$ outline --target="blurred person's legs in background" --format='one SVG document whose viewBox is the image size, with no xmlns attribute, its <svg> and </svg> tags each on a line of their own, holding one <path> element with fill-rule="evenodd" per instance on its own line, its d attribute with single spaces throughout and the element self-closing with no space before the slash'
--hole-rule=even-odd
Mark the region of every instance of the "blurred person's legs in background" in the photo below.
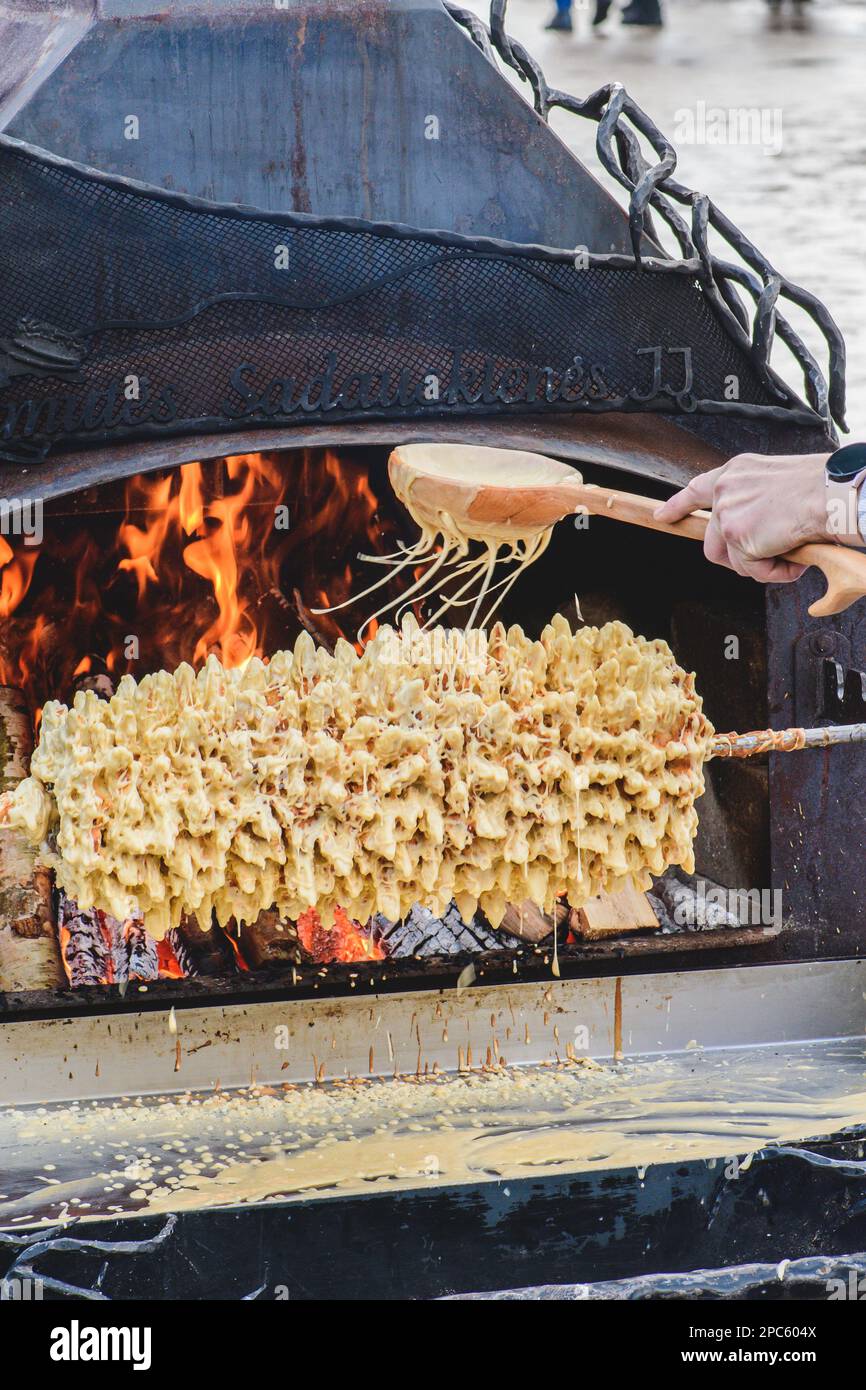
<svg viewBox="0 0 866 1390">
<path fill-rule="evenodd" d="M 787 13 L 791 13 L 794 23 L 805 23 L 812 0 L 789 0 L 788 4 L 785 0 L 767 0 L 773 18 L 780 20 L 784 18 Z"/>
<path fill-rule="evenodd" d="M 545 27 L 549 30 L 565 32 L 572 32 L 573 28 L 572 7 L 572 0 L 556 0 L 556 12 L 551 20 Z"/>
<path fill-rule="evenodd" d="M 659 0 L 631 0 L 622 13 L 622 23 L 628 25 L 659 27 L 663 25 L 663 19 Z"/>
</svg>

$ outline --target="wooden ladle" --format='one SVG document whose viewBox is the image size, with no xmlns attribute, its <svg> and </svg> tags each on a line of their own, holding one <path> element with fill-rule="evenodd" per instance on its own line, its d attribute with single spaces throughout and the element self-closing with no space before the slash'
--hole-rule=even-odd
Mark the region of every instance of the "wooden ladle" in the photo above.
<svg viewBox="0 0 866 1390">
<path fill-rule="evenodd" d="M 624 491 L 587 484 L 573 467 L 540 454 L 481 446 L 426 443 L 400 446 L 389 457 L 389 475 L 396 494 L 418 522 L 434 529 L 443 522 L 470 539 L 511 541 L 541 533 L 563 519 L 580 512 L 601 515 L 675 535 L 703 541 L 711 513 L 700 510 L 675 523 L 659 522 L 654 515 L 659 500 Z M 808 607 L 811 616 L 822 617 L 841 612 L 866 594 L 866 554 L 840 545 L 809 542 L 787 553 L 783 558 L 804 566 L 819 567 L 827 580 L 827 592 Z"/>
</svg>

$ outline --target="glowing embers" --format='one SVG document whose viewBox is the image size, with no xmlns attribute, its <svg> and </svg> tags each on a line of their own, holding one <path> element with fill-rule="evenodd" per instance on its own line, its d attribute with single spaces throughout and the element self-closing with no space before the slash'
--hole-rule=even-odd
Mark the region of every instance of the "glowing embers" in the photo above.
<svg viewBox="0 0 866 1390">
<path fill-rule="evenodd" d="M 224 930 L 215 923 L 203 932 L 195 918 L 187 916 L 158 942 L 146 933 L 141 919 L 135 918 L 121 922 L 98 909 L 82 910 L 62 890 L 58 895 L 57 927 L 63 967 L 71 987 L 144 984 L 161 979 L 226 976 L 274 966 L 369 963 L 386 960 L 390 951 L 375 938 L 371 924 L 362 925 L 337 908 L 332 929 L 325 929 L 314 909 L 304 913 L 296 924 L 286 922 L 277 927 L 284 950 L 277 955 L 267 949 L 274 936 L 270 924 L 277 921 L 274 913 L 261 914 L 259 921 L 239 927 L 231 921 Z"/>
<path fill-rule="evenodd" d="M 309 909 L 301 914 L 297 921 L 298 938 L 304 950 L 314 961 L 324 963 L 355 963 L 382 960 L 386 959 L 386 951 L 373 937 L 371 930 L 350 918 L 342 908 L 336 907 L 331 929 L 324 928 L 318 913 L 313 909 Z"/>
</svg>

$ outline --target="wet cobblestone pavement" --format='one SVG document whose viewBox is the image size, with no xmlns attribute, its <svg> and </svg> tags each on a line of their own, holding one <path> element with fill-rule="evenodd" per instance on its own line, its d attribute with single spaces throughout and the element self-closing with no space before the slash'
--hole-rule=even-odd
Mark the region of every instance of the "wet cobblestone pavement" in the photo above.
<svg viewBox="0 0 866 1390">
<path fill-rule="evenodd" d="M 619 80 L 677 146 L 681 181 L 710 195 L 789 279 L 806 287 L 824 301 L 845 334 L 848 350 L 848 439 L 866 438 L 866 272 L 861 247 L 866 205 L 866 0 L 816 0 L 804 8 L 802 27 L 794 27 L 791 4 L 776 22 L 764 0 L 666 0 L 664 30 L 622 27 L 615 6 L 605 25 L 592 31 L 590 0 L 576 0 L 574 34 L 546 33 L 543 27 L 554 11 L 554 0 L 509 0 L 507 28 L 541 63 L 550 84 L 582 97 L 607 81 Z M 750 143 L 710 143 L 713 111 L 758 111 L 757 139 Z M 610 187 L 594 153 L 594 124 L 557 111 L 551 123 L 566 142 Z M 789 315 L 813 350 L 820 354 L 820 337 L 794 313 Z M 784 349 L 778 346 L 774 366 L 796 385 L 798 376 L 788 369 Z M 487 0 L 470 0 L 468 7 L 487 17 Z"/>
</svg>

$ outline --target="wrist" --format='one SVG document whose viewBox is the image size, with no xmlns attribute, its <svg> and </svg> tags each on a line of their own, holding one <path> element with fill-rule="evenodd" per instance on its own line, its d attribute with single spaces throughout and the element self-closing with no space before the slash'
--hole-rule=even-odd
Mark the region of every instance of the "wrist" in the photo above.
<svg viewBox="0 0 866 1390">
<path fill-rule="evenodd" d="M 866 481 L 861 480 L 857 486 L 858 494 L 858 527 L 862 545 L 866 547 Z"/>
<path fill-rule="evenodd" d="M 825 466 L 826 538 L 836 543 L 857 547 L 866 546 L 866 497 L 863 486 L 866 475 L 866 444 L 846 445 L 829 456 Z"/>
<path fill-rule="evenodd" d="M 864 475 L 859 475 L 854 479 L 844 482 L 828 481 L 825 488 L 825 517 L 824 538 L 830 542 L 859 548 L 866 544 L 860 524 L 866 520 L 861 514 L 863 510 L 863 487 Z"/>
</svg>

